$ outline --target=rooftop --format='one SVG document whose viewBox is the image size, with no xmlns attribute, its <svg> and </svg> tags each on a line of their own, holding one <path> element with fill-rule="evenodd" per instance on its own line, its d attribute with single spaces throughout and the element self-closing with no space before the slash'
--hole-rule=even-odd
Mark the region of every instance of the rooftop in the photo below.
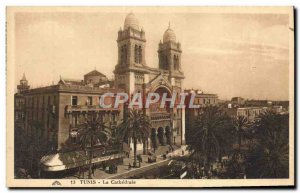
<svg viewBox="0 0 300 193">
<path fill-rule="evenodd" d="M 71 85 L 65 84 L 56 84 L 58 85 L 53 85 L 49 86 L 36 88 L 25 91 L 25 94 L 40 94 L 58 92 L 78 93 L 95 94 L 101 94 L 110 92 L 111 93 L 123 92 L 123 90 L 122 89 L 108 88 L 93 87 L 85 85 L 75 85 L 69 84 Z"/>
<path fill-rule="evenodd" d="M 105 75 L 100 72 L 96 70 L 94 70 L 84 75 L 85 76 L 100 76 L 107 77 Z"/>
</svg>

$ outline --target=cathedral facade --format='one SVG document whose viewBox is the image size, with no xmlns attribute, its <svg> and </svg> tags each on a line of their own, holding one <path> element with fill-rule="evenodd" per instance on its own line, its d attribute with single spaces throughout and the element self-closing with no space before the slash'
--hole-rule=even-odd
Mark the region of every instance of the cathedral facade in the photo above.
<svg viewBox="0 0 300 193">
<path fill-rule="evenodd" d="M 167 93 L 168 98 L 176 97 L 177 100 L 182 90 L 182 84 L 184 77 L 181 67 L 181 56 L 182 52 L 180 43 L 176 41 L 176 36 L 170 25 L 163 35 L 163 41 L 160 41 L 158 45 L 158 53 L 159 63 L 157 68 L 148 67 L 145 58 L 146 38 L 144 29 L 140 28 L 139 22 L 133 13 L 129 13 L 125 18 L 124 27 L 119 30 L 117 39 L 118 49 L 118 61 L 114 71 L 115 79 L 115 88 L 124 90 L 129 96 L 131 96 L 136 93 L 141 93 L 143 97 L 150 93 L 157 93 L 161 95 Z M 184 109 L 177 109 L 175 104 L 174 108 L 165 107 L 163 108 L 159 108 L 160 100 L 156 103 L 151 105 L 149 109 L 143 109 L 144 113 L 150 117 L 152 127 L 150 136 L 157 136 L 158 138 L 159 145 L 172 144 L 180 145 L 185 143 L 185 113 Z M 128 110 L 125 105 L 124 115 L 125 117 Z M 154 143 L 150 140 L 149 144 Z"/>
</svg>

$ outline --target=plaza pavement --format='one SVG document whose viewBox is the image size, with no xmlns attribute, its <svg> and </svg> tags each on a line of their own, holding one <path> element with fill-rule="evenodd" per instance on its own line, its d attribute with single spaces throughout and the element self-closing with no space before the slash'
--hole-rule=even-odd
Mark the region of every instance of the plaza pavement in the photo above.
<svg viewBox="0 0 300 193">
<path fill-rule="evenodd" d="M 113 174 L 108 173 L 101 168 L 98 168 L 94 170 L 94 174 L 93 178 L 96 179 L 110 179 L 125 178 L 139 174 L 160 166 L 165 165 L 167 165 L 172 157 L 174 157 L 182 155 L 182 150 L 186 155 L 187 151 L 184 146 L 175 150 L 167 155 L 167 159 L 163 159 L 162 155 L 166 153 L 169 149 L 169 146 L 160 146 L 155 153 L 157 157 L 156 162 L 152 163 L 148 163 L 148 155 L 142 155 L 140 151 L 138 154 L 141 154 L 142 158 L 141 167 L 129 169 L 129 163 L 133 166 L 133 156 L 132 156 L 128 158 L 124 158 L 123 163 L 118 165 L 117 173 Z M 78 173 L 77 175 L 66 177 L 68 179 L 77 179 L 79 178 Z M 88 174 L 87 170 L 84 174 L 84 178 L 87 178 Z M 81 178 L 83 177 L 82 175 Z"/>
</svg>

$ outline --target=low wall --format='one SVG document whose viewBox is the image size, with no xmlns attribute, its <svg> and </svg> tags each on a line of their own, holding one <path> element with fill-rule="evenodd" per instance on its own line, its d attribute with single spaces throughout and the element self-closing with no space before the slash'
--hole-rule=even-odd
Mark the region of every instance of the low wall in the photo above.
<svg viewBox="0 0 300 193">
<path fill-rule="evenodd" d="M 144 173 L 148 171 L 168 164 L 170 161 L 168 158 L 167 160 L 163 160 L 146 166 L 139 168 L 133 169 L 129 171 L 124 173 L 120 173 L 120 174 L 109 177 L 108 179 L 124 179 L 137 175 Z"/>
</svg>

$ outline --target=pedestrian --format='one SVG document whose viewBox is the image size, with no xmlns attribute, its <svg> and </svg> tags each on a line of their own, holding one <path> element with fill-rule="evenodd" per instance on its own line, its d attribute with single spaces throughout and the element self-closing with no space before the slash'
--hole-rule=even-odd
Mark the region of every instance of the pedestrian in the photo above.
<svg viewBox="0 0 300 193">
<path fill-rule="evenodd" d="M 109 174 L 111 174 L 111 166 L 110 165 L 106 167 L 108 167 L 108 170 L 106 169 Z"/>
<path fill-rule="evenodd" d="M 131 164 L 129 163 L 128 168 L 130 171 L 131 167 Z"/>
<path fill-rule="evenodd" d="M 38 178 L 42 177 L 41 176 L 41 171 L 39 167 L 38 169 Z"/>
<path fill-rule="evenodd" d="M 116 174 L 118 170 L 118 166 L 116 166 L 115 171 Z"/>
<path fill-rule="evenodd" d="M 113 171 L 115 175 L 116 172 L 116 165 L 113 165 Z"/>
<path fill-rule="evenodd" d="M 82 170 L 80 166 L 78 172 L 79 178 L 81 178 L 81 173 L 82 173 L 81 169 Z"/>
<path fill-rule="evenodd" d="M 95 174 L 94 171 L 95 173 L 95 167 L 93 163 L 92 168 L 92 174 L 94 178 Z"/>
<path fill-rule="evenodd" d="M 111 173 L 114 174 L 114 165 L 109 166 L 111 167 Z"/>
<path fill-rule="evenodd" d="M 140 158 L 138 158 L 138 163 L 140 168 L 141 163 Z"/>
</svg>

